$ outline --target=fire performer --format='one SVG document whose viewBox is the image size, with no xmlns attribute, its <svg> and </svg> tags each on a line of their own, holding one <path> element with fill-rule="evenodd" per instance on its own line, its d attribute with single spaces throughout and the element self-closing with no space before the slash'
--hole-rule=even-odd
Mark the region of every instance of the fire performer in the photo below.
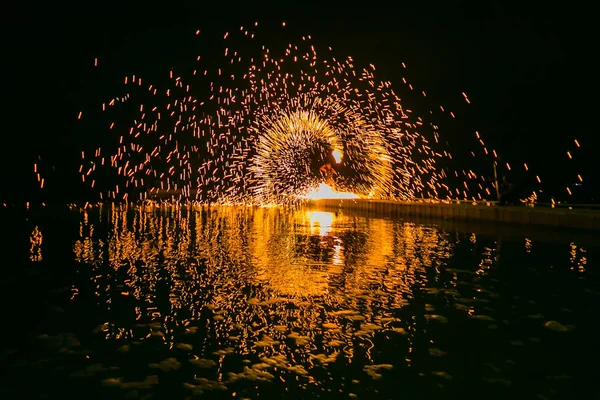
<svg viewBox="0 0 600 400">
<path fill-rule="evenodd" d="M 332 167 L 331 163 L 327 163 L 320 167 L 320 171 L 324 177 L 325 179 L 325 183 L 331 186 L 333 186 L 334 182 L 333 179 L 334 175 L 337 175 L 337 171 Z"/>
</svg>

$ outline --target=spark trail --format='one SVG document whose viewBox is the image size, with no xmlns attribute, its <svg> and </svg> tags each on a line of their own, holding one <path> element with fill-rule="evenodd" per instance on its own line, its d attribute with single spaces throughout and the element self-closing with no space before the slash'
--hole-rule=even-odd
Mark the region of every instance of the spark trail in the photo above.
<svg viewBox="0 0 600 400">
<path fill-rule="evenodd" d="M 229 46 L 233 32 L 223 35 L 223 61 L 217 68 L 204 65 L 200 55 L 191 78 L 208 90 L 194 89 L 172 70 L 168 73 L 172 86 L 166 89 L 145 83 L 140 76 L 126 76 L 122 84 L 129 89 L 127 94 L 102 104 L 102 110 L 108 112 L 121 103 L 133 101 L 133 93 L 143 91 L 152 96 L 151 104 L 138 103 L 137 114 L 126 128 L 110 122 L 107 129 L 117 134 L 116 145 L 96 148 L 91 158 L 82 153 L 81 177 L 94 188 L 97 179 L 104 180 L 107 174 L 97 175 L 102 168 L 114 171 L 120 180 L 108 179 L 112 187 L 99 188 L 101 198 L 132 200 L 149 198 L 160 191 L 176 191 L 182 199 L 213 203 L 262 204 L 295 203 L 324 182 L 318 167 L 336 154 L 340 159 L 333 161 L 337 172 L 335 189 L 363 197 L 408 200 L 419 198 L 441 199 L 455 197 L 481 199 L 484 192 L 491 193 L 484 178 L 471 171 L 462 171 L 464 181 L 460 189 L 447 183 L 449 171 L 440 167 L 440 162 L 451 157 L 447 151 L 439 149 L 439 134 L 435 125 L 428 123 L 405 108 L 389 81 L 376 81 L 375 66 L 357 67 L 352 57 L 336 60 L 329 47 L 322 56 L 308 36 L 275 52 L 263 46 L 256 52 L 243 45 L 244 51 Z M 237 34 L 244 40 L 256 42 L 254 30 L 241 27 Z"/>
</svg>

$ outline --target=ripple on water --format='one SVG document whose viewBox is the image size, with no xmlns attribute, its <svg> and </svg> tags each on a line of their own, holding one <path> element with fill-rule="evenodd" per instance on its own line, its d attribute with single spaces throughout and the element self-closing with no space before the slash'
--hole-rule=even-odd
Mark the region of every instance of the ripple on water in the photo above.
<svg viewBox="0 0 600 400">
<path fill-rule="evenodd" d="M 578 350 L 586 343 L 590 319 L 579 312 L 578 301 L 585 297 L 587 307 L 599 313 L 598 304 L 589 300 L 598 294 L 597 278 L 583 279 L 568 267 L 547 269 L 548 260 L 560 257 L 562 248 L 529 241 L 527 251 L 505 241 L 500 248 L 497 238 L 443 231 L 433 226 L 340 213 L 330 215 L 330 230 L 316 230 L 304 210 L 220 208 L 202 212 L 183 208 L 151 212 L 115 207 L 88 210 L 74 231 L 81 233 L 72 247 L 78 268 L 72 284 L 77 290 L 77 297 L 68 288 L 54 291 L 61 322 L 44 321 L 34 349 L 36 357 L 23 358 L 21 348 L 1 353 L 2 365 L 18 366 L 15 381 L 42 367 L 54 371 L 39 388 L 28 388 L 34 398 L 45 389 L 47 397 L 60 396 L 64 387 L 95 387 L 106 396 L 173 398 L 195 396 L 247 398 L 300 397 L 396 398 L 399 381 L 406 396 L 460 395 L 467 385 L 484 398 L 510 398 L 514 393 L 549 398 L 572 398 L 568 383 L 577 373 Z M 587 249 L 587 269 L 594 263 L 594 251 Z M 532 384 L 525 377 L 540 376 Z M 553 348 L 553 356 L 543 350 Z"/>
</svg>

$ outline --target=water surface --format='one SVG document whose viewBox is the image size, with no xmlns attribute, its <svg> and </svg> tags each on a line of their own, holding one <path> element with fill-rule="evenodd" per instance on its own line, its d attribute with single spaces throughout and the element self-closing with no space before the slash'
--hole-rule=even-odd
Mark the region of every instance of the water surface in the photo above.
<svg viewBox="0 0 600 400">
<path fill-rule="evenodd" d="M 5 328 L 11 338 L 4 342 L 0 356 L 2 398 L 307 398 L 504 398 L 594 398 L 598 368 L 597 319 L 600 314 L 600 285 L 598 263 L 600 241 L 589 234 L 530 232 L 518 228 L 376 218 L 340 211 L 241 207 L 195 208 L 182 206 L 132 207 L 106 205 L 101 207 L 4 216 L 15 225 L 3 251 L 6 261 L 2 285 Z"/>
</svg>

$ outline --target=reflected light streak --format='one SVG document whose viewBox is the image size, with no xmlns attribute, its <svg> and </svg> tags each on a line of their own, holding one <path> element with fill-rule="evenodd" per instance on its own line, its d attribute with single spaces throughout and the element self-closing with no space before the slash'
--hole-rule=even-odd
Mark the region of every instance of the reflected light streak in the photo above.
<svg viewBox="0 0 600 400">
<path fill-rule="evenodd" d="M 43 236 L 37 225 L 33 230 L 30 237 L 30 250 L 29 254 L 30 261 L 35 262 L 42 261 L 42 246 Z"/>
<path fill-rule="evenodd" d="M 324 236 L 331 232 L 334 219 L 334 214 L 330 212 L 314 211 L 310 211 L 305 213 L 310 222 L 311 232 L 314 233 L 318 232 L 319 236 Z"/>
</svg>

